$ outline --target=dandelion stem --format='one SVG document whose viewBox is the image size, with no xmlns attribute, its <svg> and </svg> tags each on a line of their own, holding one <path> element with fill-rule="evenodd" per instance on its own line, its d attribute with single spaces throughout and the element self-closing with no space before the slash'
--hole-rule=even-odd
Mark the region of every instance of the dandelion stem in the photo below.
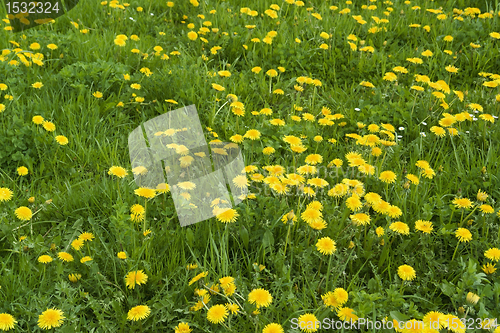
<svg viewBox="0 0 500 333">
<path fill-rule="evenodd" d="M 486 121 L 484 121 L 483 132 L 483 140 L 485 144 L 486 142 Z"/>
<path fill-rule="evenodd" d="M 121 197 L 120 188 L 120 181 L 121 180 L 117 179 L 118 194 L 119 196 L 120 202 L 122 201 Z"/>
<path fill-rule="evenodd" d="M 449 224 L 451 224 L 452 218 L 455 211 L 455 210 L 453 207 L 450 217 Z"/>
<path fill-rule="evenodd" d="M 45 280 L 46 268 L 46 264 L 44 264 L 43 269 L 42 280 L 41 278 L 40 286 L 43 286 L 44 278 Z"/>
<path fill-rule="evenodd" d="M 485 224 L 486 226 L 486 237 L 488 236 L 489 230 L 489 225 L 486 224 L 486 217 L 483 213 L 482 233 L 482 237 L 484 238 L 485 234 L 484 236 L 485 230 Z"/>
<path fill-rule="evenodd" d="M 146 230 L 146 223 L 147 209 L 146 211 L 147 207 L 147 199 L 145 199 L 144 213 L 143 228 L 143 232 L 147 231 Z"/>
<path fill-rule="evenodd" d="M 293 220 L 289 220 L 288 222 L 289 224 L 287 234 L 285 245 L 284 252 L 284 256 L 286 255 L 287 245 L 290 233 L 291 225 Z"/>
<path fill-rule="evenodd" d="M 311 105 L 311 110 L 315 109 L 314 108 L 314 101 L 316 93 L 316 85 L 313 90 L 313 93 Z"/>
<path fill-rule="evenodd" d="M 415 94 L 415 96 L 412 108 L 410 114 L 410 118 L 409 129 L 413 129 L 412 125 L 413 115 L 412 117 L 415 106 L 417 97 Z"/>
<path fill-rule="evenodd" d="M 463 172 L 462 167 L 457 154 L 456 148 L 454 144 L 452 136 L 450 136 L 451 141 L 453 146 L 454 154 L 457 163 L 457 167 L 462 175 Z"/>
<path fill-rule="evenodd" d="M 467 220 L 474 212 L 478 207 L 477 205 L 476 205 L 469 215 L 468 214 L 464 220 L 461 220 L 460 224 L 460 228 L 461 226 L 463 221 Z"/>
<path fill-rule="evenodd" d="M 325 289 L 328 290 L 329 286 L 330 271 L 331 267 L 332 260 L 333 256 L 331 253 L 329 256 L 330 257 L 329 260 L 326 275 Z"/>
<path fill-rule="evenodd" d="M 461 242 L 457 242 L 457 244 L 453 254 L 451 262 L 453 262 L 455 256 L 459 245 L 460 243 Z"/>
</svg>

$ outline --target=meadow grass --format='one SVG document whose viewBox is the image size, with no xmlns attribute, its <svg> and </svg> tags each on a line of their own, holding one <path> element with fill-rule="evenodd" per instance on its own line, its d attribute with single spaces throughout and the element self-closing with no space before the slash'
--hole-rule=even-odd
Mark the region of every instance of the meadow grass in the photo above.
<svg viewBox="0 0 500 333">
<path fill-rule="evenodd" d="M 306 1 L 138 1 L 130 2 L 83 0 L 71 11 L 53 22 L 23 32 L 11 33 L 8 19 L 0 22 L 0 257 L 0 330 L 39 332 L 50 323 L 60 332 L 319 332 L 327 330 L 311 327 L 311 321 L 368 319 L 378 321 L 439 320 L 455 332 L 495 330 L 492 319 L 499 318 L 500 281 L 495 266 L 500 258 L 499 197 L 500 182 L 498 117 L 500 105 L 500 7 L 489 0 L 478 6 L 476 1 Z M 251 194 L 233 210 L 233 223 L 220 216 L 181 228 L 170 193 L 157 191 L 152 199 L 138 195 L 128 151 L 128 134 L 149 119 L 190 104 L 195 104 L 208 142 L 237 142 L 242 149 Z M 64 318 L 47 319 L 42 313 L 48 309 L 61 310 Z M 123 179 L 109 171 L 113 165 L 127 169 Z M 395 331 L 362 327 L 355 331 Z M 252 140 L 251 129 L 260 132 L 260 138 Z M 145 212 L 133 214 L 134 207 Z"/>
</svg>

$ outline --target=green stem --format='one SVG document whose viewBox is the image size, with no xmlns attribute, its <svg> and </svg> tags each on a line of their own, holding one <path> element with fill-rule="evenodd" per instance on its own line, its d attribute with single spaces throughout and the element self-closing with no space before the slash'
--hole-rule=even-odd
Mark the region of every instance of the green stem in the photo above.
<svg viewBox="0 0 500 333">
<path fill-rule="evenodd" d="M 146 230 L 146 226 L 147 214 L 147 209 L 146 211 L 147 205 L 147 199 L 145 199 L 145 207 L 144 205 L 145 209 L 144 213 L 143 228 L 143 234 Z"/>
<path fill-rule="evenodd" d="M 451 262 L 453 262 L 454 259 L 459 245 L 460 243 L 461 242 L 457 242 L 457 245 L 454 251 Z"/>
<path fill-rule="evenodd" d="M 457 163 L 457 167 L 460 172 L 461 175 L 463 173 L 461 164 L 458 157 L 456 148 L 454 144 L 453 138 L 454 137 L 450 136 L 451 141 L 453 146 L 454 154 Z"/>
<path fill-rule="evenodd" d="M 474 212 L 474 211 L 480 206 L 476 205 L 469 215 L 468 214 L 464 220 L 467 220 Z M 461 226 L 463 221 L 461 219 L 460 226 Z"/>
<path fill-rule="evenodd" d="M 412 108 L 410 114 L 410 120 L 408 130 L 409 130 L 413 129 L 412 124 L 412 117 L 416 102 L 417 97 L 415 94 L 415 96 Z"/>
<path fill-rule="evenodd" d="M 314 106 L 314 101 L 316 93 L 316 87 L 315 85 L 313 92 L 311 107 L 311 111 L 313 110 Z"/>
<path fill-rule="evenodd" d="M 117 184 L 119 198 L 120 200 L 120 202 L 122 202 L 120 190 L 120 181 L 118 178 L 117 182 L 118 186 Z"/>
<path fill-rule="evenodd" d="M 455 211 L 455 208 L 452 208 L 452 211 L 450 217 L 449 224 L 451 224 L 452 218 Z"/>
<path fill-rule="evenodd" d="M 287 245 L 290 233 L 291 226 L 293 222 L 293 220 L 289 220 L 288 222 L 289 224 L 287 234 L 285 245 L 284 252 L 284 256 L 286 256 Z"/>
<path fill-rule="evenodd" d="M 326 274 L 327 274 L 326 277 L 325 289 L 328 290 L 329 286 L 329 282 L 331 265 L 333 256 L 333 254 L 331 254 L 329 260 L 328 266 Z"/>
<path fill-rule="evenodd" d="M 483 215 L 483 220 L 482 229 L 482 233 L 483 239 L 487 239 L 487 238 L 489 231 L 489 225 L 486 224 L 486 218 L 484 214 Z M 484 238 L 485 236 L 484 228 L 485 230 L 485 224 L 486 226 L 486 238 Z"/>
</svg>

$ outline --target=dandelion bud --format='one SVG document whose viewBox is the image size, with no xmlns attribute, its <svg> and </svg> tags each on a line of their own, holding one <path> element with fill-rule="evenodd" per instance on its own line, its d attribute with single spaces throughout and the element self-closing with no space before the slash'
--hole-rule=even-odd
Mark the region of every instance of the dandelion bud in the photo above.
<svg viewBox="0 0 500 333">
<path fill-rule="evenodd" d="M 480 298 L 478 295 L 471 292 L 469 292 L 466 297 L 467 302 L 472 305 L 476 305 Z"/>
</svg>

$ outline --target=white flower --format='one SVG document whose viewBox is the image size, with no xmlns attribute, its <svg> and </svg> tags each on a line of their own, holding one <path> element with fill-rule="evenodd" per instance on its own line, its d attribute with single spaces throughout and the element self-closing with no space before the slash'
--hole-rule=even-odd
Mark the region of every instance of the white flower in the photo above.
<svg viewBox="0 0 500 333">
<path fill-rule="evenodd" d="M 356 108 L 353 110 L 357 111 L 360 111 L 360 108 Z"/>
<path fill-rule="evenodd" d="M 425 132 L 421 132 L 420 135 L 424 137 L 426 137 L 426 133 Z"/>
<path fill-rule="evenodd" d="M 425 122 L 423 122 L 420 124 L 427 125 L 427 123 Z"/>
<path fill-rule="evenodd" d="M 400 131 L 404 131 L 406 129 L 404 127 L 400 127 L 398 128 Z"/>
<path fill-rule="evenodd" d="M 469 134 L 469 131 L 466 131 L 467 134 Z"/>
</svg>

